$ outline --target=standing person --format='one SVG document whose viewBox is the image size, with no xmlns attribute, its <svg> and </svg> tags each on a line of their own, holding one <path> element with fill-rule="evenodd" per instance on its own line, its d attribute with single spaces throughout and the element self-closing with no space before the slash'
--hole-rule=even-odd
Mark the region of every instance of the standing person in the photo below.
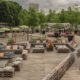
<svg viewBox="0 0 80 80">
<path fill-rule="evenodd" d="M 68 34 L 67 38 L 68 36 L 68 42 L 70 42 L 74 39 L 74 35 L 72 34 Z"/>
<path fill-rule="evenodd" d="M 42 32 L 43 35 L 45 35 L 45 29 L 43 29 Z"/>
<path fill-rule="evenodd" d="M 15 32 L 14 34 L 14 43 L 16 43 L 16 36 L 17 36 Z"/>
<path fill-rule="evenodd" d="M 30 52 L 30 48 L 31 46 L 28 40 L 27 42 L 27 48 L 29 54 Z"/>
</svg>

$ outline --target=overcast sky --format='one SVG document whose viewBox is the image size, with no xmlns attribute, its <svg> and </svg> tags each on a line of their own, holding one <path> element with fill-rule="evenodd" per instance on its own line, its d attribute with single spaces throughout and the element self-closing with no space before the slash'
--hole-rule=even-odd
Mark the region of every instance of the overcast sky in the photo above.
<svg viewBox="0 0 80 80">
<path fill-rule="evenodd" d="M 30 2 L 31 3 L 38 3 L 40 8 L 41 9 L 45 10 L 52 9 L 54 10 L 55 8 L 55 10 L 63 8 L 65 8 L 72 5 L 76 3 L 80 4 L 80 0 L 12 0 L 17 2 L 20 3 L 23 7 L 24 8 L 28 8 Z"/>
</svg>

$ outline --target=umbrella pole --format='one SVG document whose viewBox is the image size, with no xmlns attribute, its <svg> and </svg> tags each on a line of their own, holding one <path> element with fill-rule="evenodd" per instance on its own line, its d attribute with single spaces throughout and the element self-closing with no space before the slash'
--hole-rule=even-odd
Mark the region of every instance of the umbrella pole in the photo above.
<svg viewBox="0 0 80 80">
<path fill-rule="evenodd" d="M 27 41 L 29 41 L 29 34 L 27 29 Z"/>
</svg>

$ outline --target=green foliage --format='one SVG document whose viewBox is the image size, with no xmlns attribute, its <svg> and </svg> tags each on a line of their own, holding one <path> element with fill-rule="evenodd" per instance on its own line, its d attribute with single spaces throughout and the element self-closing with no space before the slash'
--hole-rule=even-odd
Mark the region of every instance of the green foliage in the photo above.
<svg viewBox="0 0 80 80">
<path fill-rule="evenodd" d="M 80 24 L 80 11 L 77 9 L 72 10 L 72 9 L 70 6 L 66 12 L 63 8 L 61 11 L 62 12 L 56 13 L 56 11 L 50 10 L 49 11 L 49 12 L 46 16 L 44 12 L 40 11 L 37 10 L 33 8 L 29 8 L 29 10 L 23 9 L 22 8 L 18 3 L 12 1 L 4 0 L 0 0 L 0 22 L 8 23 L 10 25 L 14 26 L 25 25 L 30 27 L 33 28 L 37 26 L 41 26 L 41 28 L 43 28 L 47 25 L 43 25 L 46 23 L 70 23 L 73 27 L 74 25 L 77 30 L 77 25 Z"/>
<path fill-rule="evenodd" d="M 29 8 L 28 13 L 28 18 L 27 25 L 32 28 L 34 28 L 34 27 L 39 25 L 39 20 L 38 13 L 35 9 L 31 8 Z"/>
<path fill-rule="evenodd" d="M 14 40 L 11 38 L 9 38 L 7 44 L 9 45 L 13 45 L 14 44 Z"/>
<path fill-rule="evenodd" d="M 60 17 L 59 19 L 60 15 L 61 14 L 56 13 L 55 11 L 49 10 L 49 13 L 46 18 L 47 20 L 47 22 L 54 23 L 59 23 L 60 21 Z"/>
<path fill-rule="evenodd" d="M 46 16 L 45 15 L 42 11 L 38 13 L 39 17 L 39 24 L 42 24 L 46 22 Z"/>
<path fill-rule="evenodd" d="M 19 22 L 18 15 L 22 8 L 18 3 L 10 1 L 6 1 L 2 0 L 1 2 L 0 0 L 0 22 L 5 22 L 9 24 L 10 25 L 11 25 L 15 26 L 19 24 Z"/>
<path fill-rule="evenodd" d="M 27 25 L 28 19 L 28 14 L 27 10 L 24 9 L 20 11 L 19 16 L 19 21 L 20 19 L 19 25 Z"/>
<path fill-rule="evenodd" d="M 63 8 L 62 10 L 59 17 L 61 23 L 64 23 L 65 21 L 65 12 Z"/>
<path fill-rule="evenodd" d="M 54 17 L 53 19 L 54 14 L 52 10 L 49 10 L 49 14 L 47 16 L 47 22 L 53 22 L 53 21 Z"/>
</svg>

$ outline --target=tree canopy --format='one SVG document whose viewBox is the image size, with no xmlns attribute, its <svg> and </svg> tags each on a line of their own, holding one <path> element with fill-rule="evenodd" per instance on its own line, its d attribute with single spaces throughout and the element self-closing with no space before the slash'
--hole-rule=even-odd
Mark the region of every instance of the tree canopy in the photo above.
<svg viewBox="0 0 80 80">
<path fill-rule="evenodd" d="M 4 22 L 10 24 L 8 25 L 13 25 L 14 26 L 19 25 L 19 20 L 18 16 L 19 12 L 23 9 L 22 8 L 18 3 L 11 1 L 6 1 L 2 0 L 1 2 L 0 0 L 0 22 Z"/>
<path fill-rule="evenodd" d="M 44 27 L 44 23 L 69 23 L 73 26 L 74 25 L 76 29 L 77 27 L 77 25 L 80 24 L 80 11 L 78 9 L 74 9 L 74 10 L 70 7 L 65 11 L 63 8 L 60 12 L 56 13 L 57 12 L 53 10 L 49 10 L 49 13 L 47 15 L 42 11 L 35 10 L 34 8 L 30 8 L 27 10 L 22 8 L 22 6 L 21 6 L 16 2 L 4 0 L 0 0 L 0 22 L 8 23 L 10 25 L 14 26 L 25 25 L 30 27 L 33 28 L 37 26 L 39 26 Z"/>
</svg>

